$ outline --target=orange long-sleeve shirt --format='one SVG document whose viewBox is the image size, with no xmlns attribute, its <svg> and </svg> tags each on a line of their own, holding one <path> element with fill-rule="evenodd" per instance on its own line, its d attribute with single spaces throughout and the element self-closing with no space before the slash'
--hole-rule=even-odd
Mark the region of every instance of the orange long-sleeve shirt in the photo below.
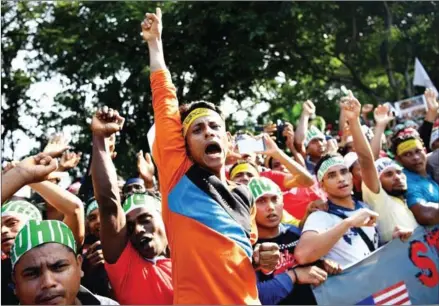
<svg viewBox="0 0 439 306">
<path fill-rule="evenodd" d="M 259 304 L 255 272 L 252 266 L 252 244 L 257 240 L 257 232 L 254 219 L 256 211 L 252 201 L 246 201 L 242 190 L 228 189 L 232 198 L 241 204 L 236 211 L 231 211 L 216 198 L 210 195 L 201 178 L 206 178 L 215 182 L 215 178 L 192 163 L 187 156 L 175 88 L 172 83 L 169 71 L 159 70 L 151 74 L 151 83 L 156 133 L 153 149 L 153 157 L 158 169 L 163 207 L 163 216 L 171 252 L 174 299 L 174 304 Z"/>
</svg>

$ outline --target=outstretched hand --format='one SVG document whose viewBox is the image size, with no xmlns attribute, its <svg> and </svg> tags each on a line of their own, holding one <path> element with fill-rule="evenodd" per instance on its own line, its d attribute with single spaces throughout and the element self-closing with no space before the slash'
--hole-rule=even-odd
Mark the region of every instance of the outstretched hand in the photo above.
<svg viewBox="0 0 439 306">
<path fill-rule="evenodd" d="M 390 111 L 390 109 L 388 105 L 380 105 L 374 109 L 374 118 L 377 125 L 383 125 L 385 126 L 394 119 L 394 117 Z"/>
<path fill-rule="evenodd" d="M 58 164 L 56 159 L 51 157 L 48 153 L 43 153 L 38 154 L 34 156 L 29 157 L 15 164 L 15 169 L 22 177 L 27 184 L 35 183 L 47 180 L 49 175 L 58 168 Z"/>
<path fill-rule="evenodd" d="M 141 23 L 143 39 L 147 42 L 154 40 L 160 40 L 161 38 L 162 31 L 163 27 L 162 22 L 162 13 L 160 8 L 156 8 L 156 13 L 147 13 L 146 12 L 144 21 Z"/>
<path fill-rule="evenodd" d="M 354 97 L 351 91 L 349 91 L 348 98 L 349 99 L 346 99 L 342 100 L 341 108 L 342 108 L 345 115 L 348 120 L 354 120 L 358 118 L 359 118 L 361 111 L 361 105 L 359 101 Z"/>
</svg>

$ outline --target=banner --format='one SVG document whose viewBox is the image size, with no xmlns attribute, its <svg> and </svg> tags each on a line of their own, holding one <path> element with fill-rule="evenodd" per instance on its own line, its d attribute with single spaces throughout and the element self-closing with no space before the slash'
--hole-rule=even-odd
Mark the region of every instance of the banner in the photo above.
<svg viewBox="0 0 439 306">
<path fill-rule="evenodd" d="M 406 118 L 406 119 L 415 118 L 420 118 L 420 117 L 424 118 L 427 110 L 427 106 L 426 101 L 424 95 L 419 95 L 402 100 L 394 102 L 394 105 L 396 112 L 397 117 Z"/>
<path fill-rule="evenodd" d="M 330 277 L 321 285 L 312 289 L 319 305 L 376 305 L 380 304 L 385 305 L 439 304 L 439 226 L 427 228 L 420 226 L 414 232 L 410 240 L 404 243 L 397 239 L 380 248 L 363 260 L 345 269 L 342 274 Z"/>
</svg>

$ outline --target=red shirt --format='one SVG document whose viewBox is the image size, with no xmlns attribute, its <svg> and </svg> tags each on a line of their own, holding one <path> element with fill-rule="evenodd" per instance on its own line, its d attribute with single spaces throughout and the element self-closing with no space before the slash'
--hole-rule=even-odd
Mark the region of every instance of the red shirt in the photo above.
<svg viewBox="0 0 439 306">
<path fill-rule="evenodd" d="M 121 305 L 164 304 L 173 304 L 173 290 L 171 274 L 171 260 L 167 258 L 159 259 L 154 263 L 141 257 L 139 253 L 134 248 L 129 241 L 127 245 L 116 263 L 112 264 L 105 263 L 105 267 L 112 287 L 115 293 L 116 298 Z"/>
<path fill-rule="evenodd" d="M 303 187 L 296 187 L 288 190 L 285 186 L 285 178 L 288 174 L 282 172 L 276 171 L 269 171 L 262 172 L 259 174 L 263 177 L 269 178 L 279 186 L 283 192 L 284 208 L 285 210 L 296 218 L 301 219 L 304 217 L 308 204 L 313 201 L 320 199 L 326 200 L 326 197 L 324 193 L 319 187 L 317 181 L 313 186 L 305 188 Z"/>
</svg>

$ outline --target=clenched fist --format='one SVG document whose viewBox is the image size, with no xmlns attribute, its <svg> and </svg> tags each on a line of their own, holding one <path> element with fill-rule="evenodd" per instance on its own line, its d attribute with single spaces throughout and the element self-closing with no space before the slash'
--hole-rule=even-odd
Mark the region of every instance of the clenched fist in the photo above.
<svg viewBox="0 0 439 306">
<path fill-rule="evenodd" d="M 91 125 L 91 129 L 94 135 L 103 137 L 107 138 L 119 131 L 122 130 L 125 118 L 119 115 L 118 111 L 112 109 L 105 106 L 103 108 L 99 109 L 93 117 Z"/>
</svg>

